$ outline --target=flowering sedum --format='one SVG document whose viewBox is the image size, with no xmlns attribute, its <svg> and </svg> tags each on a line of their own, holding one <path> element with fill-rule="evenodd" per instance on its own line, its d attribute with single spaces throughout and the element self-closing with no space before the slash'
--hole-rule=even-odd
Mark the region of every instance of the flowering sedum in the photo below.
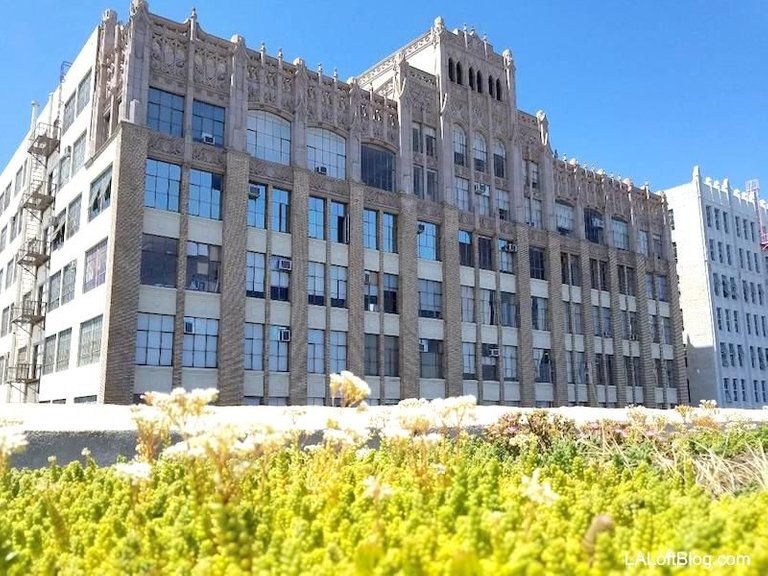
<svg viewBox="0 0 768 576">
<path fill-rule="evenodd" d="M 356 408 L 339 408 L 319 441 L 309 449 L 289 431 L 262 427 L 244 429 L 230 424 L 186 427 L 190 420 L 204 421 L 205 413 L 178 392 L 159 412 L 175 411 L 173 429 L 185 431 L 180 442 L 159 448 L 156 457 L 99 468 L 92 459 L 60 468 L 54 458 L 45 470 L 0 469 L 0 574 L 14 576 L 33 574 L 176 574 L 208 576 L 244 574 L 314 575 L 477 574 L 503 575 L 698 574 L 768 574 L 768 485 L 759 478 L 767 477 L 768 428 L 739 423 L 713 430 L 708 419 L 697 424 L 696 411 L 683 423 L 661 422 L 638 410 L 628 421 L 579 426 L 549 411 L 514 412 L 480 437 L 451 433 L 454 426 L 471 422 L 475 399 L 403 402 L 398 416 L 384 422 L 378 436 L 355 422 Z M 636 559 L 662 557 L 670 551 L 748 556 L 749 564 L 727 567 L 642 565 Z M 21 447 L 20 437 L 7 435 L 3 446 Z M 192 416 L 177 407 L 194 406 Z"/>
</svg>

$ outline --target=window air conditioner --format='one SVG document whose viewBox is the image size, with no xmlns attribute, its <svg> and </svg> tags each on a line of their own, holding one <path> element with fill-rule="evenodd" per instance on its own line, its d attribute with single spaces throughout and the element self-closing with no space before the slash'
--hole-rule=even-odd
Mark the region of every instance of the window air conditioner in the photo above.
<svg viewBox="0 0 768 576">
<path fill-rule="evenodd" d="M 194 334 L 195 332 L 194 326 L 194 322 L 185 320 L 184 325 L 184 333 L 187 334 Z"/>
<path fill-rule="evenodd" d="M 419 223 L 418 226 L 418 234 L 425 232 L 425 225 L 421 223 Z"/>
<path fill-rule="evenodd" d="M 204 144 L 213 145 L 215 144 L 215 138 L 213 134 L 207 133 L 203 132 L 205 133 L 202 133 L 202 141 Z"/>
<path fill-rule="evenodd" d="M 292 271 L 292 261 L 288 259 L 281 259 L 279 260 L 278 261 L 278 270 L 282 271 L 286 271 L 288 272 Z"/>
<path fill-rule="evenodd" d="M 473 189 L 474 189 L 475 194 L 486 196 L 490 195 L 489 194 L 489 188 L 486 184 L 480 183 L 474 183 Z"/>
<path fill-rule="evenodd" d="M 420 340 L 419 344 L 421 353 L 422 352 L 428 352 L 429 350 L 428 340 Z"/>
<path fill-rule="evenodd" d="M 327 167 L 325 166 L 317 166 L 315 169 L 316 172 L 322 175 L 327 175 Z"/>
<path fill-rule="evenodd" d="M 493 347 L 489 349 L 489 357 L 494 358 L 498 358 L 499 356 L 499 348 L 497 347 Z"/>
<path fill-rule="evenodd" d="M 280 342 L 290 342 L 291 340 L 291 330 L 289 329 L 280 329 L 279 334 L 279 338 L 278 338 Z"/>
<path fill-rule="evenodd" d="M 508 242 L 503 246 L 502 250 L 506 252 L 514 253 L 518 251 L 516 250 L 518 249 L 516 244 L 512 242 Z"/>
</svg>

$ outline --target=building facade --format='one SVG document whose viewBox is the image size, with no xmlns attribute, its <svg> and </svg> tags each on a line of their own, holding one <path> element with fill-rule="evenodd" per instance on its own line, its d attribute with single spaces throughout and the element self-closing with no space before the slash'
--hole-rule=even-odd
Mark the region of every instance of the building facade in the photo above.
<svg viewBox="0 0 768 576">
<path fill-rule="evenodd" d="M 767 296 L 768 262 L 765 257 L 765 235 L 761 223 L 768 222 L 768 205 L 760 199 L 756 188 L 747 192 L 731 189 L 727 179 L 721 182 L 702 177 L 699 168 L 695 166 L 691 181 L 664 192 L 674 220 L 672 235 L 680 272 L 679 284 L 688 364 L 687 368 L 692 402 L 714 398 L 719 405 L 727 407 L 760 407 L 768 404 L 768 321 Z"/>
<path fill-rule="evenodd" d="M 181 24 L 150 13 L 144 0 L 134 0 L 125 25 L 109 10 L 42 113 L 33 118 L 31 134 L 2 175 L 0 184 L 12 183 L 0 225 L 21 226 L 4 248 L 11 279 L 0 298 L 3 310 L 4 400 L 49 402 L 92 401 L 128 404 L 145 390 L 218 386 L 221 403 L 320 404 L 330 400 L 327 374 L 349 368 L 371 384 L 373 403 L 473 393 L 481 402 L 529 406 L 578 404 L 667 406 L 687 402 L 677 283 L 664 199 L 603 172 L 553 157 L 546 114 L 531 115 L 516 109 L 515 64 L 509 50 L 500 54 L 472 31 L 447 30 L 440 18 L 420 37 L 349 82 L 260 49 L 250 50 L 240 35 L 226 41 L 203 32 L 194 13 Z M 21 257 L 34 244 L 35 257 Z"/>
</svg>

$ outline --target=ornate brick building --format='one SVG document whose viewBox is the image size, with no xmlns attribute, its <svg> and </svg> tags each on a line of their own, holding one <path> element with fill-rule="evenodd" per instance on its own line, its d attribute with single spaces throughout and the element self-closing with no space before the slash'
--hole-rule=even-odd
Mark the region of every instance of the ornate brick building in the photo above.
<svg viewBox="0 0 768 576">
<path fill-rule="evenodd" d="M 665 406 L 687 401 L 677 284 L 664 199 L 604 173 L 553 157 L 546 114 L 531 115 L 516 109 L 515 64 L 509 50 L 501 54 L 472 31 L 449 31 L 439 17 L 425 34 L 348 82 L 248 46 L 242 36 L 221 40 L 202 31 L 195 14 L 180 24 L 150 13 L 144 0 L 134 0 L 126 25 L 108 11 L 41 115 L 33 117 L 31 134 L 0 178 L 0 186 L 12 181 L 0 225 L 21 226 L 4 251 L 13 275 L 0 299 L 3 310 L 4 400 L 131 402 L 143 390 L 217 385 L 222 403 L 324 403 L 329 397 L 327 374 L 345 368 L 365 376 L 373 391 L 373 402 L 474 393 L 481 402 L 543 406 L 568 404 Z"/>
</svg>

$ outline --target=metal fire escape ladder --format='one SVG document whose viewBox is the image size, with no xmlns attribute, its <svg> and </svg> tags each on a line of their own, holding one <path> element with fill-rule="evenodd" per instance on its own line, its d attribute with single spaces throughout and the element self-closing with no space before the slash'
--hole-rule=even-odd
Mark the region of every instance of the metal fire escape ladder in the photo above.
<svg viewBox="0 0 768 576">
<path fill-rule="evenodd" d="M 49 159 L 60 147 L 60 130 L 63 107 L 62 86 L 69 64 L 64 62 L 61 67 L 56 114 L 53 124 L 34 121 L 29 138 L 27 184 L 21 200 L 21 225 L 22 243 L 16 255 L 17 292 L 15 301 L 11 309 L 11 321 L 13 325 L 13 335 L 6 382 L 20 392 L 24 402 L 37 402 L 41 369 L 39 353 L 43 348 L 45 319 L 47 304 L 43 299 L 44 287 L 48 274 L 47 266 L 50 256 L 50 245 L 45 214 L 53 207 L 56 193 L 56 183 L 49 175 Z"/>
</svg>

